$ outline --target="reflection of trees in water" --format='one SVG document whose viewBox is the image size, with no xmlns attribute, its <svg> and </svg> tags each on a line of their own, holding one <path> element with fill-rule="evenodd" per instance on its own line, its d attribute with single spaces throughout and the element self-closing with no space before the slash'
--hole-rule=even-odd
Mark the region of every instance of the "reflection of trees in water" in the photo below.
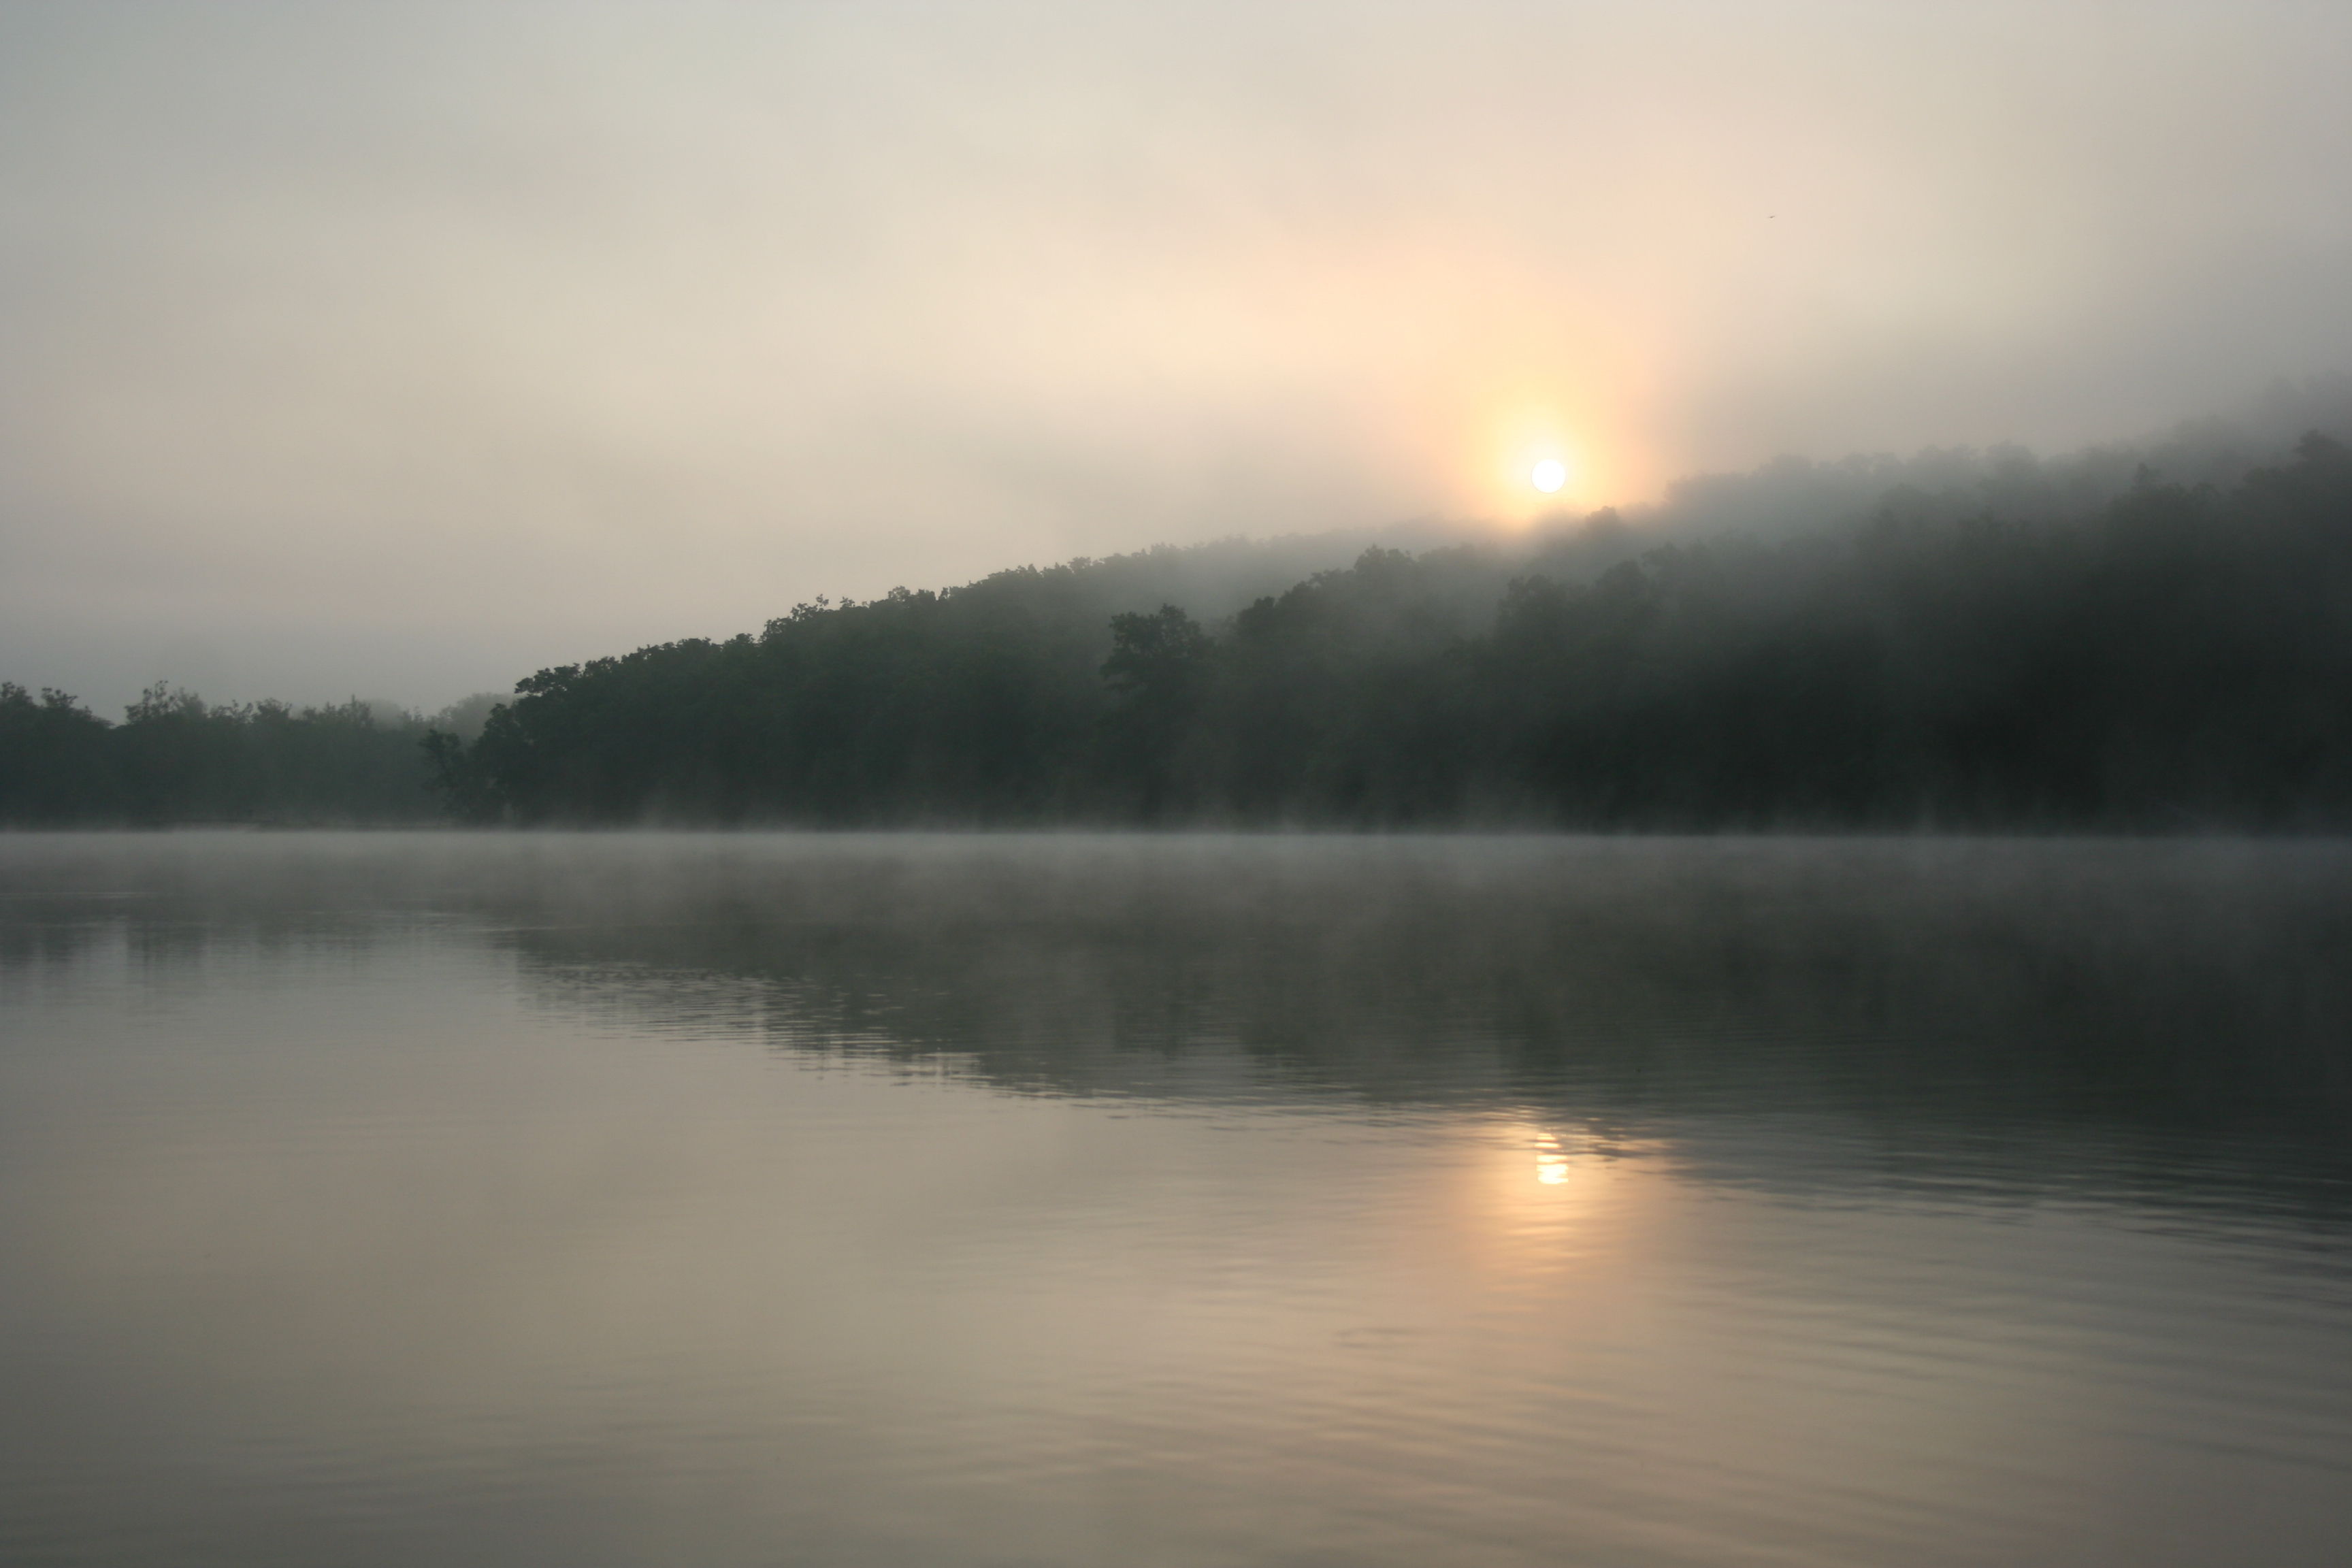
<svg viewBox="0 0 2352 1568">
<path fill-rule="evenodd" d="M 1053 1091 L 1347 1096 L 1387 1103 L 1507 1102 L 1609 1121 L 1837 1114 L 1902 1140 L 2075 1140 L 2097 1129 L 2142 1143 L 2158 1168 L 2193 1165 L 2193 1152 L 2259 1133 L 2315 1154 L 2334 1146 L 2352 1106 L 2344 1041 L 2352 1012 L 2352 895 L 2342 849 L 2068 844 L 1223 841 L 1213 849 L 1059 848 L 1039 860 L 980 839 L 939 866 L 905 853 L 840 854 L 772 881 L 751 866 L 715 878 L 699 904 L 665 891 L 605 908 L 596 921 L 505 933 L 547 999 L 655 1029 L 746 1031 L 793 1050 L 863 1051 L 906 1060 L 942 1058 L 992 1083 Z"/>
<path fill-rule="evenodd" d="M 1391 1106 L 1503 1105 L 1599 1127 L 1659 1127 L 1746 1170 L 1793 1158 L 1794 1139 L 1769 1131 L 1829 1117 L 1881 1159 L 1979 1145 L 2033 1173 L 2131 1164 L 2150 1182 L 2174 1181 L 2265 1145 L 2307 1175 L 2340 1171 L 2352 1105 L 2352 847 L 2335 844 L 1276 837 L 311 837 L 88 841 L 53 853 L 13 846 L 0 963 L 18 975 L 66 962 L 98 939 L 126 941 L 134 963 L 201 968 L 211 944 L 365 943 L 392 924 L 425 921 L 511 952 L 540 1004 L 637 1031 L 751 1037 L 781 1048 L 894 1060 L 1023 1090 Z"/>
</svg>

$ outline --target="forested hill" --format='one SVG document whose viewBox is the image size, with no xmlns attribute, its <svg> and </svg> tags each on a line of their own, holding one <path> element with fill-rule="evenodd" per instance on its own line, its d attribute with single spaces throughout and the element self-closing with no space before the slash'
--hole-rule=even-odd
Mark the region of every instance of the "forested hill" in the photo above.
<svg viewBox="0 0 2352 1568">
<path fill-rule="evenodd" d="M 820 825 L 1143 823 L 1553 826 L 1603 828 L 2285 828 L 2352 826 L 2352 455 L 2314 435 L 2286 465 L 2253 472 L 2226 491 L 2147 483 L 2071 521 L 1907 517 L 1898 493 L 1864 525 L 1774 543 L 1731 538 L 1658 548 L 1581 580 L 1538 568 L 1512 576 L 1476 551 L 1372 552 L 1206 626 L 1178 607 L 1094 619 L 1072 570 L 1010 573 L 951 593 L 898 591 L 868 605 L 800 607 L 751 636 L 671 644 L 533 675 L 470 745 L 434 742 L 450 797 L 464 815 L 520 822 L 773 822 Z M 1624 547 L 1606 524 L 1556 559 Z"/>
<path fill-rule="evenodd" d="M 945 593 L 898 591 L 869 604 L 803 604 L 753 635 L 667 644 L 530 676 L 478 731 L 352 705 L 296 712 L 278 704 L 214 707 L 158 686 L 114 726 L 60 695 L 0 686 L 0 819 L 12 823 L 458 819 L 527 824 L 1516 826 L 1613 829 L 2340 830 L 2352 827 L 2352 454 L 2315 433 L 2289 458 L 2216 484 L 2164 484 L 2147 470 L 2067 506 L 2078 470 L 1979 475 L 1939 489 L 1906 479 L 1868 509 L 1811 530 L 1705 531 L 1690 500 L 1630 524 L 1604 513 L 1514 558 L 1491 548 L 1368 549 L 1349 567 L 1287 575 L 1328 540 L 1225 544 L 1012 571 Z M 1747 504 L 1792 481 L 1779 468 L 1726 494 Z"/>
</svg>

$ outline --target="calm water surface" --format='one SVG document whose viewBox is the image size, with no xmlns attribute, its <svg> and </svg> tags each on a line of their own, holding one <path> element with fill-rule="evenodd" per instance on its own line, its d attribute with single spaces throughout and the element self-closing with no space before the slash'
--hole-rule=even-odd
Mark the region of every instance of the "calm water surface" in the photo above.
<svg viewBox="0 0 2352 1568">
<path fill-rule="evenodd" d="M 1370 839 L 182 835 L 0 837 L 0 1559 L 13 1564 L 2276 1564 L 2343 1563 L 2352 1514 L 2352 851 L 2340 845 Z"/>
</svg>

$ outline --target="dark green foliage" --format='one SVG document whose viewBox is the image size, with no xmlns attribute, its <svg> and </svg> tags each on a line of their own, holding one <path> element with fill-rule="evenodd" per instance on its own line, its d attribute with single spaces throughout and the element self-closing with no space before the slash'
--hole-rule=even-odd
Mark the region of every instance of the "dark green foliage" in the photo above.
<svg viewBox="0 0 2352 1568">
<path fill-rule="evenodd" d="M 679 642 L 537 674 L 518 685 L 516 700 L 495 710 L 466 760 L 477 767 L 504 809 L 521 820 L 804 820 L 832 822 L 1049 820 L 1071 808 L 1066 792 L 1101 710 L 1099 626 L 986 586 L 950 595 L 898 590 L 866 605 L 803 606 L 754 637 Z"/>
<path fill-rule="evenodd" d="M 1200 706 L 1214 678 L 1213 645 L 1198 623 L 1176 605 L 1165 605 L 1155 614 L 1126 613 L 1111 618 L 1112 651 L 1100 668 L 1116 700 L 1104 725 L 1104 753 L 1108 773 L 1129 781 L 1126 809 L 1145 820 L 1156 820 L 1192 803 L 1171 799 L 1171 789 L 1186 740 L 1198 722 Z"/>
<path fill-rule="evenodd" d="M 22 685 L 0 682 L 0 821 L 45 822 L 75 820 L 113 796 L 113 759 L 109 747 L 108 724 L 88 712 L 68 693 L 44 688 L 37 700 Z"/>
<path fill-rule="evenodd" d="M 64 693 L 45 689 L 37 702 L 19 686 L 0 684 L 0 820 L 14 825 L 143 826 L 173 823 L 320 824 L 430 819 L 441 805 L 426 788 L 434 774 L 418 744 L 425 732 L 420 720 L 381 724 L 364 701 L 296 710 L 278 703 L 208 705 L 195 695 L 158 685 L 145 691 L 120 726 L 95 717 Z"/>
</svg>

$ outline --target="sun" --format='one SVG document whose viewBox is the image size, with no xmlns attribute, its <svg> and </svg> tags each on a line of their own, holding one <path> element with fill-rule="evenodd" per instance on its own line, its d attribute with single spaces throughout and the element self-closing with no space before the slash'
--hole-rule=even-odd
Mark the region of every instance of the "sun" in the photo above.
<svg viewBox="0 0 2352 1568">
<path fill-rule="evenodd" d="M 1546 458 L 1534 466 L 1531 475 L 1531 480 L 1536 489 L 1548 494 L 1559 491 L 1564 483 L 1567 476 L 1566 465 L 1557 459 Z"/>
</svg>

